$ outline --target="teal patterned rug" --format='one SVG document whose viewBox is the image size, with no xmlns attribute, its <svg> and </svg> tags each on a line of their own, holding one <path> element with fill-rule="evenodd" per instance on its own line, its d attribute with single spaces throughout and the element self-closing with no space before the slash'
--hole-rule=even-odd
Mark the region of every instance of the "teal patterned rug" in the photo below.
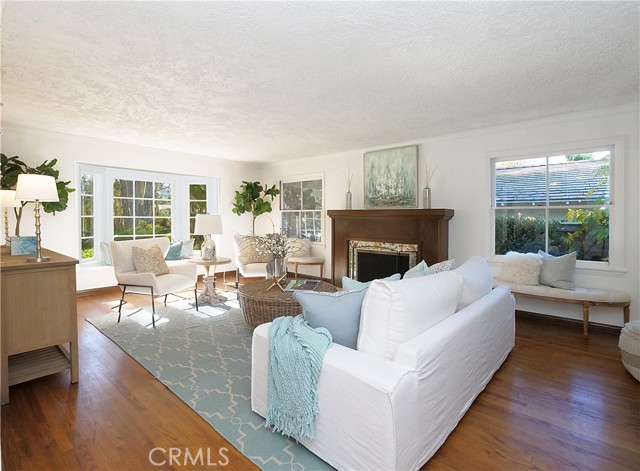
<svg viewBox="0 0 640 471">
<path fill-rule="evenodd" d="M 185 299 L 165 306 L 156 302 L 156 329 L 151 328 L 151 311 L 137 308 L 123 309 L 122 322 L 117 323 L 117 313 L 86 319 L 139 363 L 209 423 L 212 427 L 259 467 L 264 470 L 324 470 L 332 468 L 301 445 L 266 428 L 264 419 L 251 411 L 250 398 L 251 352 L 252 329 L 245 324 L 242 313 L 234 299 L 216 307 L 204 306 L 198 313 Z"/>
</svg>

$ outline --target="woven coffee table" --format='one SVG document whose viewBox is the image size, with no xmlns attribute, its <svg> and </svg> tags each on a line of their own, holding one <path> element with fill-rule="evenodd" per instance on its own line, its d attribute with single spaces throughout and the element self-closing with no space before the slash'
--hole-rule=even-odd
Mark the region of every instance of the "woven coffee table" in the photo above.
<svg viewBox="0 0 640 471">
<path fill-rule="evenodd" d="M 284 292 L 275 287 L 267 291 L 267 289 L 272 283 L 271 279 L 246 283 L 238 287 L 238 297 L 240 306 L 243 312 L 245 322 L 252 327 L 256 327 L 261 324 L 269 322 L 278 317 L 283 316 L 294 316 L 302 313 L 302 307 L 294 298 L 292 292 Z M 335 292 L 338 288 L 327 282 L 321 281 L 316 290 L 323 292 Z"/>
</svg>

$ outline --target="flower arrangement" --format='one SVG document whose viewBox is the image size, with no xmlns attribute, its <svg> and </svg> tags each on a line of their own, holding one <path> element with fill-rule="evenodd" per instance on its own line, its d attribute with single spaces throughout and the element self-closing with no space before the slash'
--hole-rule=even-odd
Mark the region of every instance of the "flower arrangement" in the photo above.
<svg viewBox="0 0 640 471">
<path fill-rule="evenodd" d="M 286 236 L 285 234 L 279 233 L 272 233 L 265 236 L 249 236 L 250 240 L 255 246 L 257 252 L 262 255 L 272 255 L 276 258 L 283 258 L 292 252 L 294 248 L 290 240 Z"/>
</svg>

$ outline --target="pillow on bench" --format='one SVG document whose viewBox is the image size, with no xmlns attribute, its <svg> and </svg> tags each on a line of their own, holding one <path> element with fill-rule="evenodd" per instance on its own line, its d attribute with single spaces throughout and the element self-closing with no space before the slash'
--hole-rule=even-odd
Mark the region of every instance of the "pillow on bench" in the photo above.
<svg viewBox="0 0 640 471">
<path fill-rule="evenodd" d="M 542 258 L 542 263 L 539 280 L 540 284 L 562 289 L 575 290 L 574 275 L 577 257 L 576 252 L 572 252 L 566 255 L 555 257 L 543 251 L 537 252 Z"/>
</svg>

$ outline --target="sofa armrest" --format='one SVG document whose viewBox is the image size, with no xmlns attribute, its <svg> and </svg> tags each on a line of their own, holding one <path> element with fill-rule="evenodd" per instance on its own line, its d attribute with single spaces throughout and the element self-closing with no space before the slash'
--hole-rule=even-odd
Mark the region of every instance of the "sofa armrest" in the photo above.
<svg viewBox="0 0 640 471">
<path fill-rule="evenodd" d="M 414 432 L 413 423 L 418 421 L 410 407 L 405 406 L 417 402 L 417 392 L 415 376 L 408 368 L 388 360 L 379 359 L 333 343 L 327 351 L 324 358 L 318 384 L 319 415 L 316 424 L 316 436 L 313 440 L 301 442 L 308 448 L 330 464 L 340 469 L 398 469 L 397 455 L 404 437 Z M 252 410 L 265 417 L 268 405 L 267 392 L 269 343 L 268 331 L 270 324 L 263 324 L 254 329 L 252 349 Z"/>
</svg>

